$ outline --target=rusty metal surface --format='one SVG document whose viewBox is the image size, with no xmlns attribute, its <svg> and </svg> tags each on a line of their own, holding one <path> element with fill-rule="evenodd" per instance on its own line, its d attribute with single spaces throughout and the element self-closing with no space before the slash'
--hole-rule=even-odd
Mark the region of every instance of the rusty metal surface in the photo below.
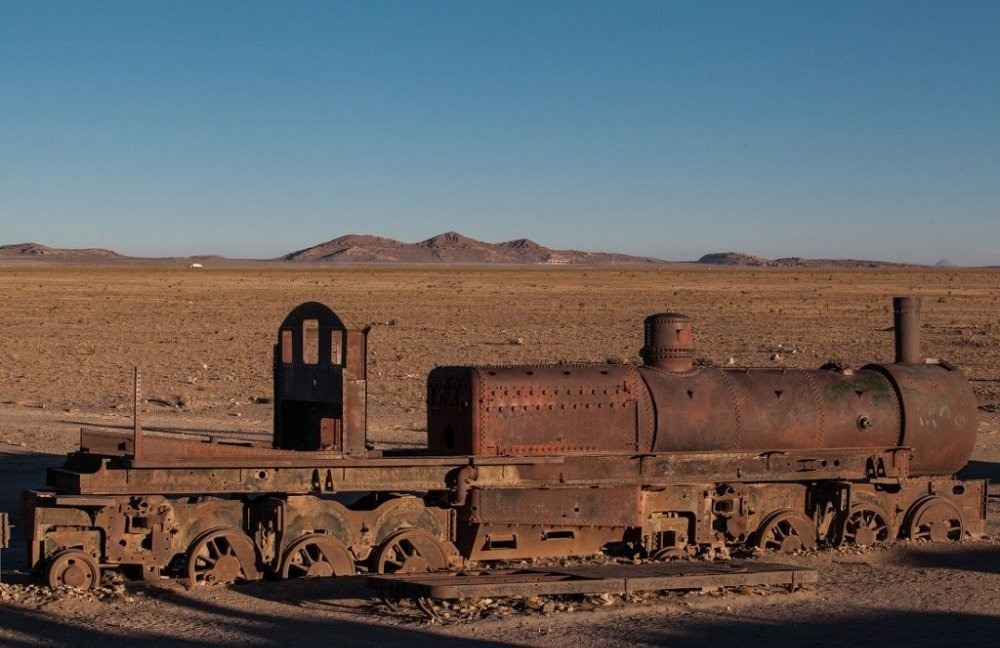
<svg viewBox="0 0 1000 648">
<path fill-rule="evenodd" d="M 826 370 L 808 371 L 789 369 L 732 369 L 701 368 L 693 375 L 681 377 L 646 368 L 640 368 L 656 407 L 656 435 L 652 451 L 726 450 L 885 447 L 899 444 L 901 423 L 897 403 L 890 382 L 876 371 L 859 371 L 848 374 Z"/>
<path fill-rule="evenodd" d="M 573 486 L 580 488 L 626 485 L 663 486 L 708 481 L 763 481 L 774 482 L 827 479 L 901 479 L 907 477 L 910 451 L 899 447 L 755 452 L 633 454 L 536 457 L 393 457 L 365 459 L 281 453 L 271 456 L 248 451 L 247 456 L 229 458 L 188 456 L 178 461 L 167 456 L 162 463 L 139 465 L 113 458 L 79 457 L 94 461 L 83 467 L 49 468 L 46 486 L 63 493 L 94 495 L 135 493 L 208 494 L 275 492 L 297 494 L 371 491 L 449 491 L 454 488 L 452 476 L 462 467 L 476 466 L 478 476 L 465 484 L 464 488 L 508 488 L 531 489 Z"/>
<path fill-rule="evenodd" d="M 491 367 L 438 367 L 428 376 L 428 447 L 431 454 L 522 455 L 649 451 L 652 435 L 652 405 L 635 367 L 604 365 L 561 365 L 557 366 Z"/>
<path fill-rule="evenodd" d="M 274 351 L 274 447 L 302 451 L 326 450 L 354 456 L 364 456 L 366 444 L 366 361 L 368 329 L 350 331 L 335 313 L 323 304 L 308 301 L 290 312 L 280 326 Z"/>
<path fill-rule="evenodd" d="M 639 353 L 647 366 L 672 373 L 683 374 L 692 371 L 695 358 L 695 350 L 692 324 L 689 316 L 677 313 L 669 312 L 648 316 L 644 322 L 644 345 Z"/>
<path fill-rule="evenodd" d="M 460 518 L 455 542 L 462 555 L 472 561 L 516 560 L 552 557 L 585 556 L 598 554 L 604 546 L 610 543 L 621 543 L 629 527 L 597 526 L 574 526 L 570 523 L 563 524 L 556 520 L 551 520 L 544 524 L 507 524 L 487 522 L 470 523 Z"/>
<path fill-rule="evenodd" d="M 893 297 L 893 320 L 894 328 L 895 364 L 916 364 L 921 362 L 920 341 L 920 323 L 921 301 L 920 297 Z"/>
<path fill-rule="evenodd" d="M 530 489 L 475 488 L 472 492 L 469 521 L 512 524 L 578 526 L 631 527 L 641 524 L 640 489 L 636 486 L 584 488 L 566 487 L 562 488 Z"/>
<path fill-rule="evenodd" d="M 446 477 L 451 470 L 465 462 L 458 460 L 453 464 L 439 462 L 423 465 L 389 460 L 365 466 L 337 465 L 334 461 L 313 460 L 292 465 L 259 461 L 245 462 L 233 467 L 213 466 L 183 468 L 181 464 L 158 468 L 111 467 L 90 473 L 61 469 L 49 469 L 46 483 L 49 487 L 65 493 L 97 494 L 158 493 L 199 495 L 204 494 L 279 492 L 294 494 L 329 492 L 439 490 L 447 490 Z"/>
<path fill-rule="evenodd" d="M 855 480 L 889 478 L 900 479 L 908 477 L 911 452 L 907 448 L 850 448 L 768 451 L 760 453 L 738 452 L 720 453 L 709 456 L 705 453 L 669 453 L 650 455 L 642 458 L 642 471 L 650 484 L 682 483 L 698 477 L 704 480 L 781 482 L 812 479 L 835 480 Z"/>
<path fill-rule="evenodd" d="M 959 372 L 948 364 L 917 364 L 870 365 L 866 368 L 883 374 L 891 383 L 899 399 L 903 424 L 898 443 L 914 449 L 911 471 L 913 475 L 949 475 L 958 471 L 969 461 L 976 442 L 978 418 L 977 403 L 972 387 Z"/>
<path fill-rule="evenodd" d="M 459 573 L 441 573 L 368 576 L 367 580 L 380 596 L 390 599 L 425 597 L 435 599 L 442 599 L 600 593 L 630 594 L 639 592 L 761 585 L 779 585 L 796 586 L 818 582 L 818 572 L 813 569 L 788 565 L 746 562 L 698 563 L 672 562 L 656 564 L 595 566 L 591 567 L 486 571 Z"/>
</svg>

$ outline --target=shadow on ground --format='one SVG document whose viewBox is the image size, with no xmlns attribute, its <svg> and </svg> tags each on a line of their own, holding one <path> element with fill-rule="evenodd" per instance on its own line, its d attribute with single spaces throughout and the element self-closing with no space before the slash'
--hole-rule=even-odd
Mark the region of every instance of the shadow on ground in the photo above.
<svg viewBox="0 0 1000 648">
<path fill-rule="evenodd" d="M 69 619 L 48 614 L 42 610 L 31 610 L 0 604 L 0 618 L 4 619 L 0 632 L 0 645 L 41 644 L 45 645 L 111 648 L 117 646 L 143 646 L 155 643 L 157 647 L 217 645 L 262 646 L 334 645 L 340 648 L 376 646 L 456 646 L 485 647 L 510 645 L 503 642 L 448 637 L 434 632 L 427 624 L 410 623 L 397 626 L 374 625 L 363 621 L 373 613 L 363 609 L 357 610 L 356 619 L 335 619 L 298 615 L 290 616 L 222 606 L 179 589 L 155 595 L 157 606 L 163 610 L 148 626 L 138 619 L 148 619 L 147 615 L 138 616 L 118 625 L 125 618 L 117 619 L 105 629 L 91 618 Z M 178 625 L 183 626 L 184 632 L 178 633 Z M 174 623 L 174 619 L 183 619 L 181 624 Z"/>
<path fill-rule="evenodd" d="M 8 513 L 12 528 L 9 548 L 2 551 L 0 558 L 0 579 L 5 583 L 21 581 L 21 575 L 12 570 L 24 568 L 27 559 L 27 550 L 20 518 L 22 490 L 44 488 L 47 468 L 62 465 L 66 455 L 38 454 L 22 452 L 0 451 L 0 511 Z"/>
<path fill-rule="evenodd" d="M 960 545 L 934 546 L 918 546 L 910 548 L 900 549 L 895 553 L 893 562 L 902 566 L 961 570 L 993 574 L 1000 574 L 1000 544 L 964 543 Z M 1000 620 L 998 620 L 998 629 L 1000 629 Z"/>
<path fill-rule="evenodd" d="M 988 480 L 994 484 L 1000 483 L 1000 462 L 974 461 L 969 462 L 957 475 L 958 479 L 967 480 L 979 480 L 983 479 Z"/>
<path fill-rule="evenodd" d="M 676 645 L 688 648 L 718 648 L 722 646 L 807 646 L 821 648 L 906 646 L 910 647 L 941 646 L 957 643 L 965 648 L 978 648 L 996 645 L 998 622 L 997 617 L 951 612 L 882 611 L 871 615 L 857 616 L 839 616 L 827 619 L 811 619 L 793 623 L 772 623 L 723 615 L 714 617 L 692 619 L 677 627 L 661 629 L 652 628 L 632 636 L 635 645 Z"/>
<path fill-rule="evenodd" d="M 883 611 L 870 614 L 843 615 L 832 609 L 828 616 L 792 622 L 778 622 L 737 614 L 717 612 L 650 616 L 642 625 L 626 616 L 591 624 L 584 614 L 573 615 L 573 623 L 554 634 L 528 639 L 523 636 L 494 639 L 490 634 L 503 632 L 504 627 L 485 621 L 449 629 L 412 623 L 393 626 L 371 625 L 361 613 L 354 619 L 304 618 L 244 609 L 239 611 L 179 594 L 161 602 L 164 614 L 185 617 L 187 632 L 179 639 L 175 630 L 131 624 L 126 627 L 104 629 L 84 618 L 77 623 L 53 617 L 42 611 L 0 606 L 4 621 L 0 644 L 6 637 L 16 642 L 63 646 L 134 646 L 155 643 L 160 647 L 203 645 L 275 646 L 332 644 L 339 647 L 368 646 L 473 646 L 541 645 L 550 646 L 597 645 L 606 647 L 683 645 L 687 648 L 718 648 L 722 646 L 790 646 L 876 648 L 899 645 L 914 647 L 947 645 L 956 641 L 965 648 L 996 646 L 997 617 L 953 612 Z M 487 639 L 454 636 L 471 632 Z M 581 644 L 573 640 L 579 634 Z"/>
</svg>

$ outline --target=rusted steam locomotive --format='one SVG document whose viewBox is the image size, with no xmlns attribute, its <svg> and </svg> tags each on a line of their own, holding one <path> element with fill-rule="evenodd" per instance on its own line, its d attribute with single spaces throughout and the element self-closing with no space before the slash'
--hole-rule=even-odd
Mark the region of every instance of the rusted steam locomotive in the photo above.
<svg viewBox="0 0 1000 648">
<path fill-rule="evenodd" d="M 692 327 L 688 317 L 670 312 L 646 318 L 642 365 L 473 366 L 434 368 L 427 385 L 427 448 L 420 451 L 374 451 L 366 438 L 366 330 L 349 330 L 331 309 L 312 301 L 295 308 L 281 324 L 274 355 L 274 426 L 272 447 L 143 434 L 138 420 L 131 438 L 84 430 L 80 449 L 47 475 L 47 490 L 25 492 L 22 526 L 28 535 L 30 564 L 52 585 L 95 586 L 103 569 L 116 569 L 144 579 L 185 576 L 192 583 L 222 583 L 242 579 L 425 571 L 477 561 L 591 554 L 623 542 L 651 557 L 669 557 L 741 543 L 788 552 L 825 543 L 869 544 L 901 537 L 941 541 L 982 533 L 985 519 L 986 483 L 952 478 L 968 460 L 975 442 L 977 413 L 971 387 L 951 364 L 920 358 L 918 299 L 895 299 L 896 362 L 854 369 L 829 365 L 817 370 L 696 367 Z"/>
</svg>

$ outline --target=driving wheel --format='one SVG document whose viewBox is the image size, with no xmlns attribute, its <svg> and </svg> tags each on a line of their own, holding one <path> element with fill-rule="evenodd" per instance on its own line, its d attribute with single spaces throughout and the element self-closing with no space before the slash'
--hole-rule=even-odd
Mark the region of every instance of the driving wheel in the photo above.
<svg viewBox="0 0 1000 648">
<path fill-rule="evenodd" d="M 203 584 L 226 584 L 241 580 L 254 580 L 260 577 L 256 567 L 256 553 L 252 541 L 239 530 L 230 528 L 221 528 L 209 531 L 201 535 L 192 545 L 187 555 L 187 573 L 190 585 Z"/>
<path fill-rule="evenodd" d="M 100 581 L 100 571 L 98 565 L 89 555 L 78 549 L 68 549 L 54 555 L 50 560 L 46 568 L 46 583 L 51 587 L 69 586 L 81 589 L 93 589 L 97 587 Z"/>
<path fill-rule="evenodd" d="M 354 562 L 347 549 L 338 539 L 326 534 L 312 533 L 303 536 L 294 541 L 287 549 L 283 560 L 280 574 L 282 578 L 319 577 L 350 575 L 355 573 Z"/>
<path fill-rule="evenodd" d="M 793 553 L 800 550 L 811 550 L 817 547 L 817 537 L 813 522 L 800 513 L 789 509 L 775 511 L 765 519 L 756 535 L 756 546 L 763 550 L 770 550 L 785 553 Z"/>
</svg>

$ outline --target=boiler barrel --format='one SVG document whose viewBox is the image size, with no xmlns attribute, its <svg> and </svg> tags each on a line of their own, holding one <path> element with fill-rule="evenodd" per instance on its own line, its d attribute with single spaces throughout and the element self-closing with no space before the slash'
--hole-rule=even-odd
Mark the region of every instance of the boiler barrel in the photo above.
<svg viewBox="0 0 1000 648">
<path fill-rule="evenodd" d="M 959 373 L 937 365 L 872 365 L 856 371 L 773 369 L 702 369 L 692 376 L 676 376 L 646 367 L 639 369 L 654 402 L 655 422 L 654 452 L 732 450 L 774 450 L 779 449 L 911 447 L 915 450 L 911 474 L 951 474 L 966 464 L 975 441 L 976 411 L 971 389 Z"/>
<path fill-rule="evenodd" d="M 977 439 L 978 417 L 977 403 L 971 385 L 958 370 L 947 365 L 925 364 L 890 364 L 886 365 L 870 365 L 866 368 L 880 372 L 890 380 L 901 402 L 903 432 L 899 445 L 913 448 L 915 452 L 911 467 L 911 475 L 950 475 L 964 467 L 971 457 Z"/>
</svg>

